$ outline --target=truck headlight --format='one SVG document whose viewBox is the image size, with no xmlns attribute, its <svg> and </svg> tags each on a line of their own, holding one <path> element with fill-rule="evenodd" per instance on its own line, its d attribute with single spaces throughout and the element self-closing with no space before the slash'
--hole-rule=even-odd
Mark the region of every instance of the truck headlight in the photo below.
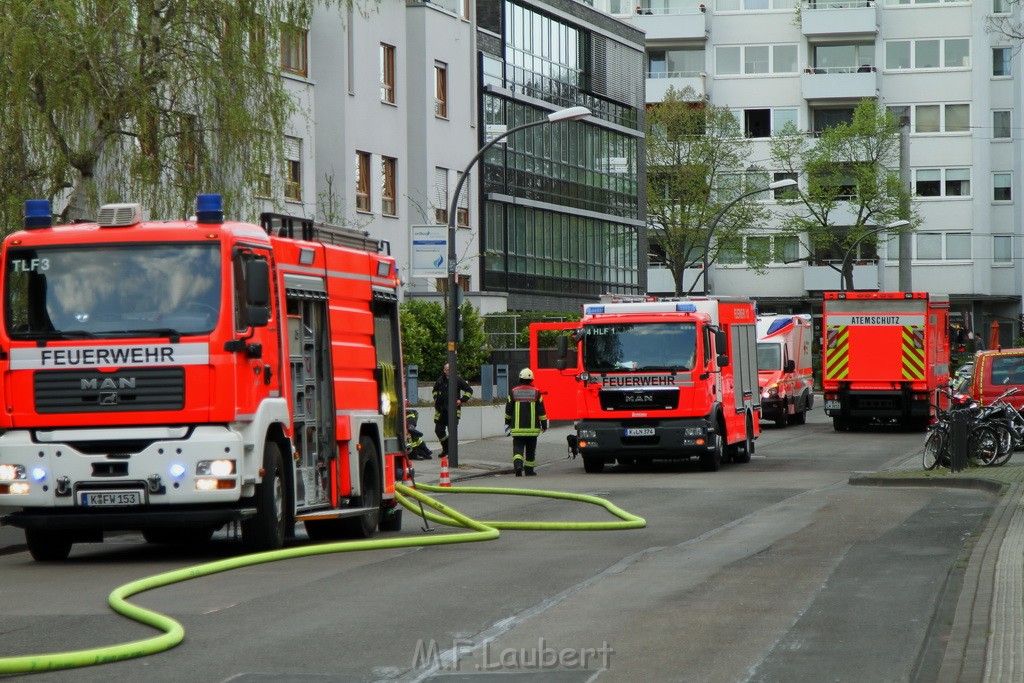
<svg viewBox="0 0 1024 683">
<path fill-rule="evenodd" d="M 197 476 L 213 476 L 218 477 L 235 475 L 235 460 L 230 460 L 222 459 L 220 460 L 206 460 L 197 462 L 196 473 Z"/>
<path fill-rule="evenodd" d="M 597 439 L 597 434 L 596 430 L 588 429 L 577 430 L 577 437 L 580 439 Z"/>
<path fill-rule="evenodd" d="M 686 427 L 684 430 L 684 436 L 700 436 L 704 435 L 705 431 L 704 427 Z"/>
<path fill-rule="evenodd" d="M 26 479 L 26 471 L 24 465 L 0 464 L 0 480 L 5 480 L 9 481 Z"/>
</svg>

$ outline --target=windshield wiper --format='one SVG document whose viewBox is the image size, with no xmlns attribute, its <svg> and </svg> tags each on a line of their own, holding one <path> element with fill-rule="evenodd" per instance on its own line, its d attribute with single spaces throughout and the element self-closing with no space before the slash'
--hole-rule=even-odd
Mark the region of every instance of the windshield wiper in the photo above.
<svg viewBox="0 0 1024 683">
<path fill-rule="evenodd" d="M 139 329 L 109 330 L 101 332 L 104 336 L 131 337 L 137 336 L 166 337 L 179 337 L 184 336 L 182 332 L 173 328 L 141 328 Z"/>
<path fill-rule="evenodd" d="M 21 339 L 45 339 L 49 340 L 58 339 L 95 338 L 96 336 L 93 332 L 82 330 L 32 330 L 12 333 L 10 337 Z"/>
</svg>

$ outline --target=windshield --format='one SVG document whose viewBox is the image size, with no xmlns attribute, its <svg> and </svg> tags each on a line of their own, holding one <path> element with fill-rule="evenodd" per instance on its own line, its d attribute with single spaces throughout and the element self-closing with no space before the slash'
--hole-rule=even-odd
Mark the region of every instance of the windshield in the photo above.
<svg viewBox="0 0 1024 683">
<path fill-rule="evenodd" d="M 219 316 L 221 271 L 219 244 L 178 244 L 159 245 L 75 246 L 8 250 L 6 265 L 5 323 L 8 334 L 15 339 L 47 339 L 120 336 L 201 334 L 212 331 Z"/>
<path fill-rule="evenodd" d="M 757 343 L 757 355 L 758 371 L 782 370 L 782 365 L 781 344 L 767 343 Z"/>
<path fill-rule="evenodd" d="M 585 327 L 586 334 L 583 345 L 585 370 L 595 372 L 622 370 L 648 371 L 653 370 L 692 370 L 694 363 L 696 348 L 696 325 L 692 323 L 642 323 L 633 324 L 589 325 Z"/>
</svg>

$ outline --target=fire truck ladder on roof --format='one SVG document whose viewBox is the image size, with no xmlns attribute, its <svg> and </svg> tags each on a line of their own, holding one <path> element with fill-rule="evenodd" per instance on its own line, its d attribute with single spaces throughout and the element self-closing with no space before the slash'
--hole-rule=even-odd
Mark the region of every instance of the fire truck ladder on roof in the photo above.
<svg viewBox="0 0 1024 683">
<path fill-rule="evenodd" d="M 260 213 L 260 226 L 271 236 L 308 241 L 317 241 L 322 243 L 349 247 L 366 251 L 374 251 L 378 253 L 391 254 L 389 241 L 376 239 L 369 236 L 369 232 L 347 227 L 318 223 L 309 218 L 269 212 Z"/>
</svg>

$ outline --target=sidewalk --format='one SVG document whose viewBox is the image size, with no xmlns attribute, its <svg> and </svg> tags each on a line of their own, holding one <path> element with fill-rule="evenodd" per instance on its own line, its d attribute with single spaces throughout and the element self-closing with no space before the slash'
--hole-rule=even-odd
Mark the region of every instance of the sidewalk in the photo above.
<svg viewBox="0 0 1024 683">
<path fill-rule="evenodd" d="M 924 472 L 919 452 L 891 463 L 877 472 L 850 477 L 850 485 L 899 486 L 939 486 L 981 489 L 1000 496 L 999 501 L 971 551 L 963 575 L 952 625 L 936 683 L 1018 683 L 1024 680 L 1024 505 L 1024 453 L 1016 453 L 1005 466 L 993 468 L 973 468 L 957 474 Z M 495 474 L 512 473 L 511 439 L 504 437 L 493 437 L 476 440 L 459 438 L 459 466 L 454 468 L 449 461 L 449 475 L 452 483 Z M 538 438 L 537 461 L 542 476 L 544 464 L 567 458 L 566 436 L 575 433 L 570 422 L 564 422 L 552 427 Z M 427 444 L 435 454 L 432 460 L 411 462 L 417 481 L 436 485 L 440 479 L 439 444 L 427 433 Z"/>
</svg>

